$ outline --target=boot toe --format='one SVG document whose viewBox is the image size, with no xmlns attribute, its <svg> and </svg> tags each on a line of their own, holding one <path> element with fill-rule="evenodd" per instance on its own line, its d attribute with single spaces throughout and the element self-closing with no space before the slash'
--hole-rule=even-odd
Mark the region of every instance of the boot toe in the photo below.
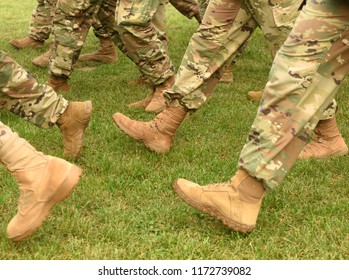
<svg viewBox="0 0 349 280">
<path fill-rule="evenodd" d="M 193 206 L 198 209 L 197 205 L 196 205 L 198 201 L 199 201 L 203 191 L 201 186 L 195 183 L 185 179 L 179 178 L 181 179 L 178 179 L 174 182 L 173 187 L 174 191 L 185 201 L 189 204 Z"/>
</svg>

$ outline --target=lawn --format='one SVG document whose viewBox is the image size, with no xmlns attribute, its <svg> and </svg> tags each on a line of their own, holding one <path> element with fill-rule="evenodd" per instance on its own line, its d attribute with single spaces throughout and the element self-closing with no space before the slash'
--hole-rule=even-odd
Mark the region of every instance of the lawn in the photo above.
<svg viewBox="0 0 349 280">
<path fill-rule="evenodd" d="M 56 206 L 40 228 L 24 241 L 15 243 L 6 238 L 6 227 L 11 218 L 15 215 L 19 193 L 15 179 L 2 167 L 0 171 L 0 218 L 0 260 L 34 259 L 129 260 L 190 259 L 194 260 L 213 259 L 265 260 L 286 259 L 347 259 L 349 255 L 349 232 L 348 219 L 349 205 L 348 170 L 349 164 L 348 157 L 320 160 L 298 161 L 280 187 L 267 195 L 263 203 L 256 229 L 250 234 L 246 235 L 233 232 L 216 220 L 189 207 L 172 190 L 172 182 L 180 177 L 204 184 L 227 181 L 235 173 L 237 160 L 259 104 L 246 99 L 247 91 L 262 89 L 267 79 L 272 61 L 261 33 L 256 30 L 234 69 L 234 82 L 230 84 L 219 84 L 205 105 L 182 124 L 176 135 L 173 148 L 168 155 L 158 155 L 147 150 L 143 145 L 128 138 L 115 125 L 111 116 L 117 111 L 136 119 L 149 120 L 155 116 L 138 109 L 130 109 L 126 105 L 147 96 L 148 89 L 140 86 L 129 86 L 129 82 L 138 78 L 139 73 L 134 64 L 120 52 L 118 64 L 78 64 L 70 79 L 71 92 L 64 95 L 70 100 L 92 100 L 94 107 L 93 117 L 86 133 L 84 150 L 81 156 L 75 163 L 83 168 L 83 176 L 78 186 L 69 199 Z M 45 43 L 45 49 L 16 50 L 8 43 L 11 39 L 27 36 L 31 13 L 36 1 L 28 0 L 15 1 L 0 0 L 0 16 L 1 34 L 0 49 L 6 52 L 29 71 L 42 83 L 48 79 L 47 69 L 39 69 L 31 64 L 31 60 L 48 49 L 49 41 Z M 64 151 L 59 128 L 40 129 L 3 110 L 1 114 L 1 121 L 9 126 L 45 154 L 61 157 Z M 169 53 L 177 68 L 190 38 L 197 27 L 195 19 L 189 20 L 169 6 L 168 17 Z M 349 86 L 346 80 L 337 95 L 339 106 L 337 121 L 345 138 L 349 133 L 347 122 L 349 107 L 345 95 Z M 81 53 L 85 53 L 97 49 L 98 42 L 91 31 Z"/>
</svg>

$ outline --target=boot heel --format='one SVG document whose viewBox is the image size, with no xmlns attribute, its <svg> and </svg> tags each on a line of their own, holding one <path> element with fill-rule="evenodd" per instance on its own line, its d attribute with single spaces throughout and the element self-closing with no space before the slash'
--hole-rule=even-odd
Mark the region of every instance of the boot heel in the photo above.
<svg viewBox="0 0 349 280">
<path fill-rule="evenodd" d="M 81 168 L 77 166 L 72 164 L 70 170 L 67 172 L 65 180 L 61 183 L 61 186 L 57 189 L 56 193 L 53 197 L 52 200 L 51 207 L 56 204 L 66 199 L 72 192 L 78 183 L 82 174 L 82 170 Z"/>
</svg>

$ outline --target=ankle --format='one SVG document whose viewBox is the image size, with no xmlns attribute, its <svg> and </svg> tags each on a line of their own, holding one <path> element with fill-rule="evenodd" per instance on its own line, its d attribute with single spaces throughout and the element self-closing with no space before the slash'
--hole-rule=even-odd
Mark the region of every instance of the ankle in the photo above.
<svg viewBox="0 0 349 280">
<path fill-rule="evenodd" d="M 255 203 L 259 201 L 263 198 L 265 191 L 262 182 L 258 181 L 255 177 L 252 177 L 249 173 L 242 169 L 238 169 L 237 173 L 236 174 L 237 179 L 241 179 L 240 180 L 237 187 L 240 197 L 241 200 L 245 202 L 251 203 Z"/>
</svg>

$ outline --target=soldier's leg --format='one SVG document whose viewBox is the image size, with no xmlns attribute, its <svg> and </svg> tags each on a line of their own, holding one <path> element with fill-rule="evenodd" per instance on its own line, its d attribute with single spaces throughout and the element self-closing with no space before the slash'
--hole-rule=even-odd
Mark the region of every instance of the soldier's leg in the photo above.
<svg viewBox="0 0 349 280">
<path fill-rule="evenodd" d="M 349 48 L 347 42 L 349 35 L 347 29 L 349 25 L 349 6 L 339 1 L 323 0 L 321 4 L 309 1 L 298 18 L 292 31 L 277 55 L 266 88 L 266 92 L 249 135 L 249 140 L 244 147 L 241 153 L 239 165 L 255 177 L 263 181 L 265 186 L 269 189 L 275 188 L 283 179 L 294 163 L 309 137 L 310 131 L 314 129 L 326 108 L 331 101 L 342 80 L 348 72 L 349 60 Z"/>
<path fill-rule="evenodd" d="M 159 92 L 165 87 L 172 83 L 175 74 L 173 64 L 168 55 L 167 46 L 164 42 L 167 36 L 160 30 L 164 27 L 158 27 L 153 21 L 158 13 L 164 13 L 167 0 L 159 1 L 143 1 L 131 6 L 127 1 L 118 1 L 116 12 L 116 17 L 119 35 L 123 45 L 121 48 L 127 55 L 137 66 L 139 70 L 144 77 L 145 81 L 154 88 L 154 97 L 159 87 Z M 165 19 L 163 15 L 160 22 L 164 22 Z"/>
<path fill-rule="evenodd" d="M 261 28 L 269 47 L 272 57 L 274 57 L 276 53 L 285 41 L 293 26 L 296 18 L 298 15 L 304 0 L 290 1 L 282 1 L 276 5 L 266 0 L 258 0 L 256 1 L 246 0 L 247 5 Z M 347 153 L 348 149 L 337 127 L 335 115 L 336 106 L 336 102 L 333 100 L 326 108 L 324 115 L 315 130 L 315 135 L 314 140 L 305 147 L 305 151 L 300 154 L 300 158 L 324 158 L 332 156 L 339 156 Z M 254 92 L 247 93 L 250 99 L 261 99 L 263 91 L 259 91 L 259 95 Z"/>
<path fill-rule="evenodd" d="M 172 79 L 168 79 L 168 82 L 162 82 L 159 84 L 155 84 L 151 83 L 140 69 L 141 74 L 135 81 L 131 81 L 130 84 L 139 85 L 148 85 L 151 89 L 151 91 L 147 97 L 142 100 L 129 104 L 129 107 L 143 107 L 147 111 L 154 111 L 152 112 L 160 111 L 164 108 L 165 100 L 162 95 L 162 90 L 172 85 Z M 167 0 L 165 1 L 160 1 L 158 6 L 154 8 L 154 12 L 151 20 L 151 24 L 158 35 L 158 39 L 162 42 L 163 47 L 163 55 L 169 56 L 168 51 L 168 38 L 166 30 L 166 8 Z M 158 75 L 157 72 L 153 74 Z"/>
<path fill-rule="evenodd" d="M 246 40 L 239 48 L 236 53 L 235 56 L 230 64 L 226 64 L 221 70 L 221 75 L 220 82 L 226 83 L 230 83 L 233 82 L 233 70 L 234 66 L 238 59 L 241 55 L 247 44 L 248 40 Z M 210 0 L 199 0 L 198 3 L 198 7 L 199 13 L 201 18 L 203 18 Z M 243 6 L 245 6 L 245 3 L 243 3 Z"/>
<path fill-rule="evenodd" d="M 57 1 L 58 0 L 37 0 L 37 4 L 32 14 L 28 36 L 20 39 L 14 39 L 10 41 L 10 44 L 19 49 L 26 48 L 36 47 L 40 47 L 44 46 L 44 41 L 48 39 L 51 33 L 52 29 L 52 23 L 53 15 Z"/>
<path fill-rule="evenodd" d="M 67 81 L 70 76 L 77 61 L 94 17 L 98 11 L 100 6 L 101 0 L 90 0 L 86 1 L 78 0 L 67 1 L 59 0 L 57 4 L 54 20 L 53 33 L 53 38 L 50 49 L 51 54 L 49 66 L 49 72 L 51 76 L 47 83 L 57 91 L 69 91 L 69 87 Z"/>
<path fill-rule="evenodd" d="M 0 161 L 16 179 L 21 193 L 18 204 L 18 212 L 11 220 L 7 227 L 7 234 L 10 239 L 14 241 L 19 241 L 29 236 L 41 225 L 53 206 L 67 198 L 77 184 L 81 175 L 81 169 L 61 159 L 45 155 L 38 151 L 25 140 L 12 131 L 9 127 L 0 122 Z"/>
<path fill-rule="evenodd" d="M 114 114 L 114 120 L 119 127 L 127 134 L 134 139 L 142 141 L 152 150 L 161 153 L 169 151 L 173 137 L 182 120 L 182 111 L 195 110 L 199 108 L 206 101 L 207 97 L 213 90 L 220 77 L 219 70 L 225 62 L 232 58 L 240 46 L 245 42 L 256 27 L 256 23 L 246 11 L 238 6 L 232 6 L 228 9 L 230 1 L 212 0 L 203 19 L 198 31 L 192 37 L 177 74 L 174 86 L 166 92 L 171 104 L 150 123 L 137 122 L 129 119 L 121 114 Z M 157 126 L 159 121 L 167 122 L 169 126 L 161 132 L 157 131 Z M 179 116 L 176 119 L 176 125 L 167 121 L 173 115 Z M 173 107 L 177 108 L 174 114 Z M 166 141 L 164 139 L 161 135 L 165 135 Z M 142 133 L 143 137 L 139 137 Z"/>
<path fill-rule="evenodd" d="M 314 128 L 328 103 L 330 102 L 344 77 L 349 70 L 349 47 L 347 43 L 349 38 L 349 5 L 341 1 L 329 1 L 325 0 L 320 2 L 309 1 L 297 20 L 294 28 L 284 45 L 276 55 L 264 96 L 248 137 L 248 140 L 241 152 L 238 171 L 230 182 L 203 187 L 182 179 L 175 181 L 174 188 L 180 197 L 193 207 L 218 219 L 235 231 L 250 232 L 255 226 L 264 193 L 264 189 L 271 190 L 278 186 L 295 162 L 309 135 L 309 130 Z M 332 55 L 327 56 L 329 48 Z"/>
<path fill-rule="evenodd" d="M 260 27 L 266 40 L 272 59 L 274 58 L 276 53 L 282 45 L 291 30 L 300 10 L 303 0 L 289 1 L 278 1 L 258 0 L 254 1 L 250 0 L 246 0 L 245 2 L 248 8 Z M 247 93 L 247 98 L 251 100 L 260 100 L 263 94 L 263 90 L 254 90 Z"/>
<path fill-rule="evenodd" d="M 90 119 L 92 112 L 92 105 L 90 101 L 82 102 L 69 102 L 64 98 L 56 93 L 51 87 L 44 84 L 39 84 L 34 77 L 14 61 L 6 54 L 0 51 L 0 100 L 2 107 L 25 120 L 41 128 L 50 128 L 57 124 L 61 131 L 64 142 L 65 150 L 64 152 L 65 156 L 74 157 L 78 156 L 81 150 L 85 131 Z"/>
<path fill-rule="evenodd" d="M 110 5 L 110 3 L 115 1 L 106 0 L 102 2 L 99 10 L 94 19 L 93 24 L 92 22 L 93 31 L 95 35 L 99 40 L 99 46 L 98 50 L 90 53 L 84 54 L 79 56 L 79 61 L 92 61 L 106 63 L 118 63 L 118 57 L 115 46 L 110 33 L 108 25 L 109 18 L 114 20 L 115 14 L 115 8 L 111 9 L 104 7 Z M 108 14 L 111 10 L 113 14 Z M 110 24 L 114 24 L 115 20 L 114 21 Z M 115 7 L 115 3 L 113 6 Z"/>
</svg>

